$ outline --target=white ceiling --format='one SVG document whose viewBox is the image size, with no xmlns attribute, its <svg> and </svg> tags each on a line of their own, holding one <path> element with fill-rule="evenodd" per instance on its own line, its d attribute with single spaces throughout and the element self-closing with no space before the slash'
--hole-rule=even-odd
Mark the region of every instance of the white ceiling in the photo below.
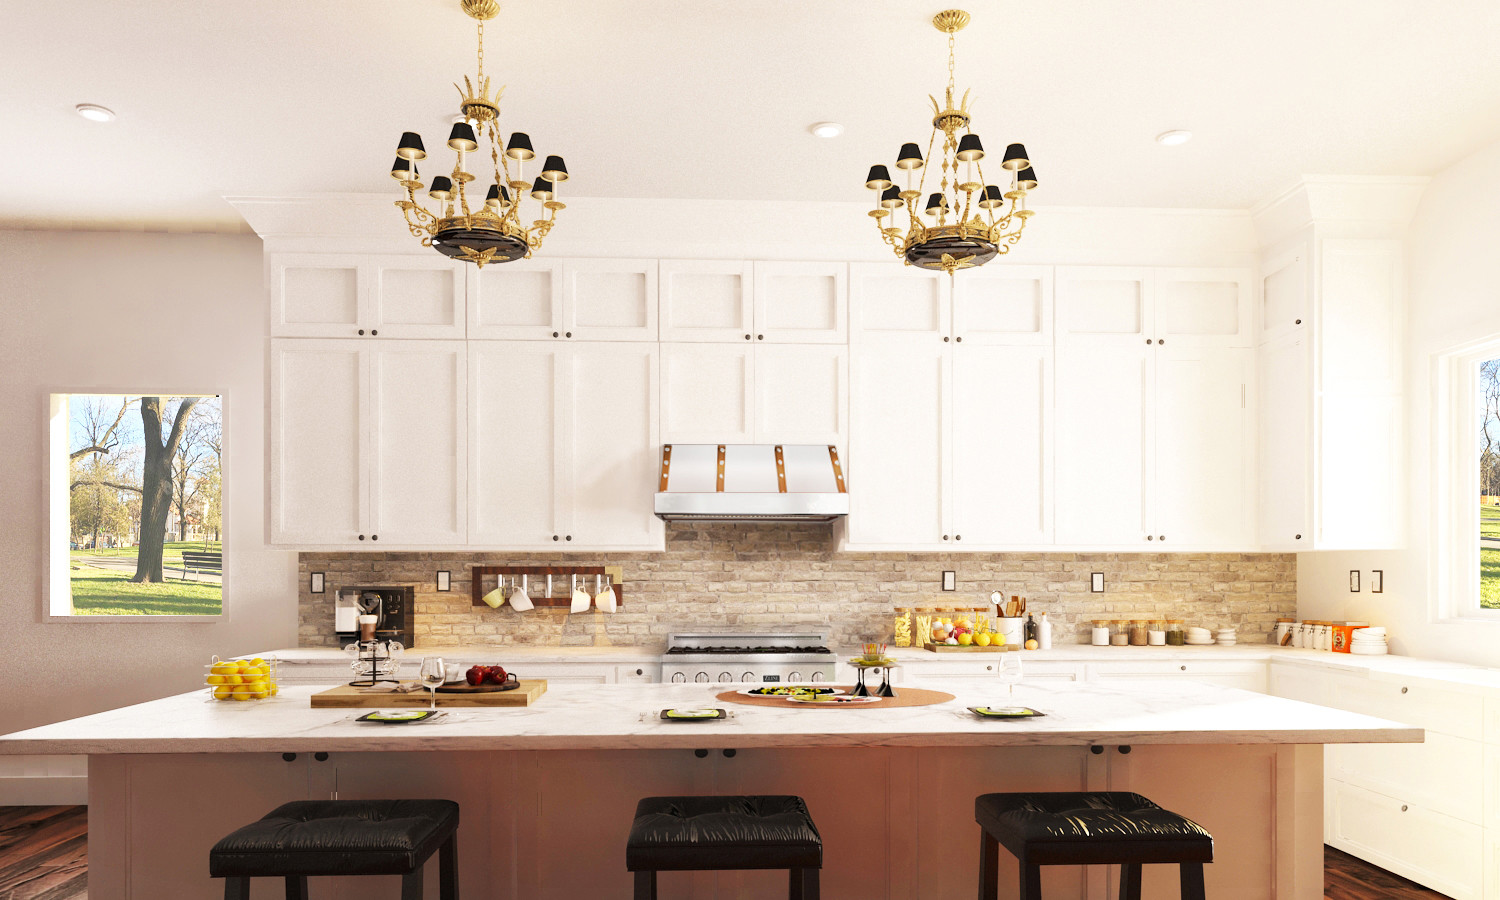
<svg viewBox="0 0 1500 900">
<path fill-rule="evenodd" d="M 959 36 L 958 81 L 976 94 L 974 129 L 993 152 L 1018 139 L 1027 145 L 1041 180 L 1037 205 L 1245 208 L 1306 174 L 1427 175 L 1500 137 L 1500 9 L 1495 0 L 1209 0 L 968 2 L 975 22 Z M 387 174 L 400 131 L 419 130 L 432 154 L 424 173 L 450 163 L 443 141 L 458 97 L 450 83 L 473 71 L 473 24 L 452 0 L 273 0 L 32 3 L 4 0 L 0 47 L 0 118 L 6 179 L 0 198 L 0 222 L 57 227 L 134 222 L 231 225 L 240 221 L 222 195 L 396 191 Z M 501 128 L 530 132 L 539 152 L 565 155 L 580 196 L 867 200 L 863 176 L 872 162 L 892 163 L 900 142 L 928 140 L 928 96 L 945 85 L 946 41 L 928 22 L 941 5 L 891 0 L 507 0 L 487 36 L 488 70 L 506 85 Z M 113 125 L 90 124 L 71 111 L 80 102 L 100 103 L 120 114 Z M 821 119 L 842 122 L 847 134 L 836 140 L 814 139 L 805 128 Z M 1196 134 L 1183 148 L 1159 148 L 1152 137 L 1175 127 Z"/>
</svg>

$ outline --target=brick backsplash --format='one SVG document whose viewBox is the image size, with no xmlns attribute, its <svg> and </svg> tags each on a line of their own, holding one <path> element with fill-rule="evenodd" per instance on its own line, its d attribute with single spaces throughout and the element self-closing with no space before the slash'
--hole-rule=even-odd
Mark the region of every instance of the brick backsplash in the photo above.
<svg viewBox="0 0 1500 900">
<path fill-rule="evenodd" d="M 413 585 L 415 589 L 415 641 L 418 647 L 477 643 L 576 646 L 600 644 L 662 646 L 669 632 L 691 630 L 759 630 L 796 626 L 830 630 L 833 642 L 844 645 L 890 637 L 893 607 L 928 605 L 978 606 L 995 590 L 1028 598 L 1030 612 L 1048 612 L 1057 643 L 1085 642 L 1092 618 L 1174 617 L 1209 627 L 1237 626 L 1242 643 L 1264 642 L 1277 617 L 1296 615 L 1296 557 L 1292 554 L 1191 553 L 961 553 L 839 552 L 829 524 L 668 524 L 664 553 L 339 552 L 300 553 L 299 645 L 335 646 L 332 627 L 335 590 L 350 585 Z M 567 614 L 564 610 L 495 610 L 470 604 L 470 565 L 609 565 L 623 568 L 624 604 L 616 613 Z M 326 593 L 311 594 L 308 574 L 325 572 Z M 942 571 L 957 572 L 957 592 L 941 592 Z M 451 592 L 436 591 L 435 572 L 452 572 Z M 1090 573 L 1104 572 L 1106 593 L 1090 593 Z"/>
</svg>

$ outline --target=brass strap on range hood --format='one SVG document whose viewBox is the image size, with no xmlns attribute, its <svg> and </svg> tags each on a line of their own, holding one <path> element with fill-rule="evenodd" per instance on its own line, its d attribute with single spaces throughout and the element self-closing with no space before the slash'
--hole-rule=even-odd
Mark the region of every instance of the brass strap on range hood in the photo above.
<svg viewBox="0 0 1500 900">
<path fill-rule="evenodd" d="M 779 492 L 783 494 L 787 492 L 787 485 L 783 449 L 782 445 L 776 445 L 774 449 L 777 473 L 778 485 Z"/>
<path fill-rule="evenodd" d="M 837 449 L 835 445 L 829 445 L 828 449 L 839 494 L 840 493 L 846 493 L 846 487 Z"/>
<path fill-rule="evenodd" d="M 720 493 L 724 492 L 725 482 L 725 467 L 726 445 L 721 444 L 717 446 L 717 463 L 716 486 L 716 492 Z"/>
<path fill-rule="evenodd" d="M 667 491 L 669 482 L 669 472 L 672 449 L 672 444 L 665 444 L 663 447 L 659 487 L 659 491 Z"/>
</svg>

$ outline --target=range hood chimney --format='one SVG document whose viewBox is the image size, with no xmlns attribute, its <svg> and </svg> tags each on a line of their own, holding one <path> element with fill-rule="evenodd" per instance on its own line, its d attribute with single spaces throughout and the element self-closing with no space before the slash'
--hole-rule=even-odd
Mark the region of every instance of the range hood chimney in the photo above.
<svg viewBox="0 0 1500 900">
<path fill-rule="evenodd" d="M 659 492 L 655 496 L 655 515 L 666 521 L 711 521 L 829 522 L 848 514 L 848 497 L 837 448 L 831 445 L 765 445 L 666 444 L 662 450 Z"/>
</svg>

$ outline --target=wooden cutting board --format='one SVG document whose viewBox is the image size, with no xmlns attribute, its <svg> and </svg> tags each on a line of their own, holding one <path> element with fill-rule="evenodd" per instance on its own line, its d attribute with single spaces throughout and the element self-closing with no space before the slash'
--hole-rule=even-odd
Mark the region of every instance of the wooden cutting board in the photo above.
<svg viewBox="0 0 1500 900">
<path fill-rule="evenodd" d="M 1005 644 L 992 644 L 987 646 L 935 644 L 929 642 L 924 644 L 924 650 L 939 653 L 964 652 L 1003 652 L 1007 649 Z"/>
<path fill-rule="evenodd" d="M 311 706 L 315 708 L 373 708 L 428 707 L 430 694 L 426 689 L 409 693 L 382 692 L 368 693 L 347 684 L 311 695 Z M 521 679 L 519 689 L 479 693 L 436 693 L 437 707 L 487 707 L 491 708 L 524 707 L 534 704 L 547 689 L 547 681 L 543 679 L 530 680 Z"/>
</svg>

